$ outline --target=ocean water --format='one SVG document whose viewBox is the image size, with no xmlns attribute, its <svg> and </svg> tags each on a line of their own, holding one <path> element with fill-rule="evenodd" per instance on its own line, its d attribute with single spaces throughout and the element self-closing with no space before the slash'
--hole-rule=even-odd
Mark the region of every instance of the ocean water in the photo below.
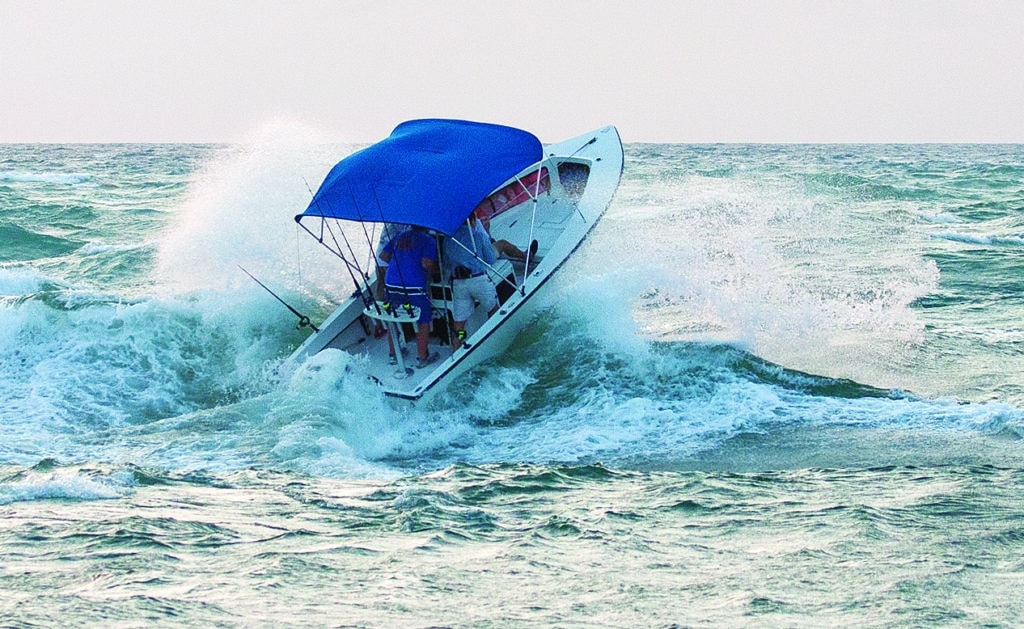
<svg viewBox="0 0 1024 629">
<path fill-rule="evenodd" d="M 291 221 L 334 161 L 356 148 L 290 130 L 271 130 L 242 145 L 0 145 L 0 626 L 71 626 L 1020 626 L 1024 618 L 1024 147 L 1015 145 L 726 145 L 628 144 L 622 185 L 606 216 L 560 277 L 534 325 L 506 355 L 466 375 L 434 408 L 395 412 L 344 353 L 323 354 L 293 369 L 283 361 L 304 337 L 294 316 L 243 274 L 244 267 L 317 322 L 350 290 L 346 274 Z"/>
</svg>

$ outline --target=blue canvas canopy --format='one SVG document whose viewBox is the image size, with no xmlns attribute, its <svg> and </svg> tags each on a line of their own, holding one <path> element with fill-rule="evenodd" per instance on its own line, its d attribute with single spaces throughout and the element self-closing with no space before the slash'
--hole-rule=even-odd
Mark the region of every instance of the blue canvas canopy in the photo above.
<svg viewBox="0 0 1024 629">
<path fill-rule="evenodd" d="M 479 202 L 506 180 L 542 159 L 542 145 L 534 135 L 511 127 L 457 120 L 426 119 L 405 122 L 396 127 L 388 138 L 346 157 L 332 168 L 304 212 L 296 216 L 294 220 L 333 218 L 356 221 L 402 223 L 423 226 L 451 236 Z"/>
</svg>

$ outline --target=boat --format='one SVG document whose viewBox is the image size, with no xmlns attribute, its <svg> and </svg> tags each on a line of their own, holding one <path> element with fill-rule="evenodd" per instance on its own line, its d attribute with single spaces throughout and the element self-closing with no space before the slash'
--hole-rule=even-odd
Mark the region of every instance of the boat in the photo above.
<svg viewBox="0 0 1024 629">
<path fill-rule="evenodd" d="M 361 357 L 367 374 L 394 400 L 419 405 L 433 399 L 461 374 L 506 350 L 535 314 L 540 296 L 605 213 L 619 184 L 623 167 L 622 143 L 615 126 L 607 126 L 546 147 L 528 131 L 499 125 L 461 120 L 423 119 L 398 124 L 390 136 L 347 157 L 330 170 L 306 209 L 294 219 L 306 232 L 335 255 L 351 276 L 355 289 L 289 357 L 299 363 L 320 352 L 337 349 Z M 485 271 L 498 290 L 500 305 L 490 317 L 479 304 L 466 323 L 464 343 L 452 351 L 451 280 L 443 270 L 432 278 L 428 289 L 433 311 L 429 348 L 439 359 L 420 369 L 411 364 L 416 353 L 414 330 L 418 310 L 405 304 L 389 304 L 376 289 L 378 269 L 359 264 L 356 250 L 369 258 L 385 224 L 414 225 L 437 239 L 441 270 L 450 238 L 473 212 L 488 228 L 493 241 L 508 241 L 524 251 L 526 256 L 499 257 Z M 390 354 L 387 336 L 397 339 L 401 350 Z"/>
</svg>

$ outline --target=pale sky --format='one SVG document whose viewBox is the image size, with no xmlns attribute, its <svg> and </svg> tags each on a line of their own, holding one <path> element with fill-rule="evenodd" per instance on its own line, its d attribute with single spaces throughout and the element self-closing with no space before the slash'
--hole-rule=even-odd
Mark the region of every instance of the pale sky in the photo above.
<svg viewBox="0 0 1024 629">
<path fill-rule="evenodd" d="M 402 120 L 424 117 L 464 118 L 520 126 L 552 142 L 606 124 L 615 124 L 626 142 L 867 142 L 909 141 L 1024 142 L 1024 0 L 711 0 L 544 0 L 325 1 L 303 0 L 0 0 L 0 142 L 237 142 L 276 120 L 306 125 L 337 141 L 361 142 L 380 139 Z"/>
</svg>

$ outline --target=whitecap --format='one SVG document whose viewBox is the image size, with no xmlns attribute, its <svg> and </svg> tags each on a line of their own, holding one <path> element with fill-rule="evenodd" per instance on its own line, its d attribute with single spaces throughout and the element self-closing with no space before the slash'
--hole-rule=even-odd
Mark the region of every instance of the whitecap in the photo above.
<svg viewBox="0 0 1024 629">
<path fill-rule="evenodd" d="M 33 293 L 38 291 L 44 279 L 38 272 L 30 269 L 20 268 L 0 268 L 0 297 L 9 296 L 20 296 Z"/>
<path fill-rule="evenodd" d="M 946 240 L 968 244 L 991 246 L 1017 246 L 1024 245 L 1024 237 L 1012 236 L 986 236 L 971 234 L 960 232 L 942 232 L 944 233 L 934 234 L 933 238 Z"/>
<path fill-rule="evenodd" d="M 105 478 L 94 479 L 66 472 L 60 472 L 44 475 L 31 474 L 25 479 L 0 485 L 0 505 L 18 502 L 55 499 L 88 500 L 116 499 L 132 493 L 132 487 Z"/>
<path fill-rule="evenodd" d="M 49 172 L 39 173 L 12 171 L 0 172 L 0 182 L 33 183 L 48 183 L 72 185 L 85 183 L 92 179 L 91 175 L 83 173 L 61 173 Z"/>
<path fill-rule="evenodd" d="M 926 214 L 921 215 L 922 219 L 928 222 L 936 224 L 949 224 L 962 223 L 963 221 L 961 218 L 950 213 L 944 213 L 946 212 L 932 215 Z"/>
</svg>

